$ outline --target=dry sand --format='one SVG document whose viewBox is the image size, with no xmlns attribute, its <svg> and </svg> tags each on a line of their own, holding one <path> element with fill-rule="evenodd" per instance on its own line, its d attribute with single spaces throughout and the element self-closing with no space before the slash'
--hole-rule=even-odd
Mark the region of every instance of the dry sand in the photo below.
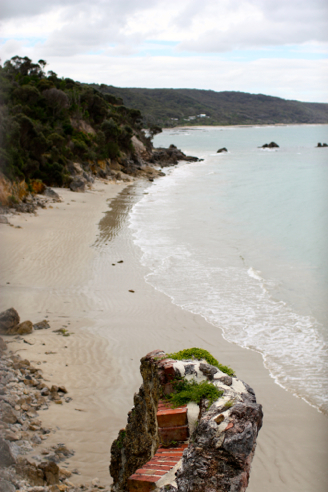
<svg viewBox="0 0 328 492">
<path fill-rule="evenodd" d="M 328 480 L 328 418 L 278 386 L 269 375 L 259 354 L 226 342 L 218 329 L 201 318 L 173 305 L 170 299 L 145 282 L 144 277 L 149 271 L 140 264 L 141 252 L 133 243 L 127 220 L 129 210 L 148 185 L 138 182 L 131 186 L 97 183 L 95 191 L 82 194 L 57 189 L 65 201 L 51 209 L 38 211 L 38 217 L 22 215 L 10 219 L 11 224 L 20 225 L 21 230 L 0 223 L 1 261 L 1 310 L 14 306 L 23 320 L 40 321 L 47 315 L 51 330 L 36 332 L 26 338 L 32 345 L 10 340 L 10 349 L 35 362 L 42 368 L 45 379 L 54 384 L 64 384 L 73 400 L 61 406 L 54 405 L 39 414 L 43 424 L 57 430 L 46 440 L 47 445 L 62 442 L 76 451 L 68 468 L 79 468 L 81 475 L 74 478 L 77 483 L 97 477 L 104 483 L 110 483 L 108 471 L 111 443 L 120 428 L 125 427 L 127 413 L 132 407 L 134 393 L 140 385 L 139 360 L 146 353 L 157 348 L 170 351 L 196 346 L 207 349 L 223 363 L 233 367 L 238 376 L 252 386 L 264 410 L 264 426 L 260 432 L 248 490 L 252 492 L 326 492 Z M 66 338 L 52 331 L 65 326 L 72 334 Z M 111 211 L 103 213 L 109 210 L 105 200 L 110 200 Z"/>
</svg>

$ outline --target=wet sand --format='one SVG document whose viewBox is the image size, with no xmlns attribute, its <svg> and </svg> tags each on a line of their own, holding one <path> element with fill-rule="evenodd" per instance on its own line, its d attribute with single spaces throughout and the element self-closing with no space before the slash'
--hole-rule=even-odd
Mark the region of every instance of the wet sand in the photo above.
<svg viewBox="0 0 328 492">
<path fill-rule="evenodd" d="M 9 221 L 16 225 L 22 225 L 22 230 L 0 224 L 1 258 L 1 310 L 14 306 L 23 320 L 40 321 L 47 315 L 52 329 L 34 333 L 26 338 L 33 346 L 11 340 L 10 349 L 33 361 L 42 363 L 44 377 L 53 384 L 64 384 L 73 400 L 63 405 L 53 405 L 46 411 L 40 412 L 41 422 L 57 431 L 48 438 L 47 445 L 63 441 L 76 452 L 68 468 L 79 468 L 81 475 L 73 477 L 76 484 L 98 476 L 104 484 L 110 482 L 108 470 L 111 442 L 125 425 L 127 413 L 132 407 L 133 395 L 140 385 L 139 360 L 145 353 L 158 348 L 169 352 L 194 346 L 205 348 L 223 363 L 234 368 L 238 376 L 252 386 L 264 410 L 264 426 L 260 432 L 248 490 L 252 492 L 325 492 L 328 484 L 328 419 L 304 402 L 278 386 L 264 367 L 261 355 L 224 341 L 219 330 L 201 318 L 173 305 L 170 299 L 145 282 L 144 278 L 149 270 L 140 264 L 141 252 L 134 244 L 127 221 L 129 211 L 148 186 L 144 181 L 130 186 L 98 183 L 96 191 L 80 194 L 59 190 L 65 201 L 52 209 L 40 210 L 37 217 L 20 215 Z M 52 331 L 62 327 L 73 333 L 68 338 Z"/>
</svg>

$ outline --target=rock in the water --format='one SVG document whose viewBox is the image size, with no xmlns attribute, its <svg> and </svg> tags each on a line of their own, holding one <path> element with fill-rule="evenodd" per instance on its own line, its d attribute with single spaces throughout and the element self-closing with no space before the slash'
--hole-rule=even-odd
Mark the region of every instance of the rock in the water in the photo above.
<svg viewBox="0 0 328 492">
<path fill-rule="evenodd" d="M 3 467 L 8 467 L 14 465 L 16 461 L 12 453 L 9 445 L 5 440 L 0 437 L 0 466 Z"/>
<path fill-rule="evenodd" d="M 7 333 L 9 335 L 24 335 L 29 334 L 33 332 L 33 325 L 31 321 L 27 320 L 17 325 L 10 329 Z"/>
<path fill-rule="evenodd" d="M 320 141 L 317 145 L 318 148 L 327 147 L 328 147 L 328 144 L 326 143 L 321 144 Z"/>
<path fill-rule="evenodd" d="M 7 334 L 8 331 L 13 328 L 20 323 L 20 318 L 17 311 L 13 308 L 10 308 L 0 314 L 0 330 L 3 334 Z"/>
<path fill-rule="evenodd" d="M 270 142 L 272 143 L 262 145 L 262 148 L 279 148 L 279 145 L 274 142 Z"/>
<path fill-rule="evenodd" d="M 221 147 L 218 151 L 217 149 L 217 153 L 228 152 L 228 150 L 224 147 L 222 149 Z"/>
<path fill-rule="evenodd" d="M 70 189 L 75 192 L 83 192 L 85 191 L 86 179 L 80 176 L 76 176 L 70 184 Z"/>
<path fill-rule="evenodd" d="M 47 320 L 43 320 L 43 321 L 37 323 L 33 325 L 34 330 L 49 329 L 50 327 L 50 325 L 48 321 Z"/>
</svg>

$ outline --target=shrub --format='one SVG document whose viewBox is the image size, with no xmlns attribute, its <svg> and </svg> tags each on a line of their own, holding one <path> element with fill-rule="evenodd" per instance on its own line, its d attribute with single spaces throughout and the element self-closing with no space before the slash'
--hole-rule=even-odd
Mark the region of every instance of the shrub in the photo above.
<svg viewBox="0 0 328 492">
<path fill-rule="evenodd" d="M 187 404 L 192 401 L 198 404 L 204 399 L 209 400 L 209 407 L 216 400 L 221 396 L 222 396 L 224 392 L 220 390 L 213 384 L 205 380 L 199 383 L 194 380 L 188 381 L 184 379 L 178 381 L 174 384 L 174 388 L 175 392 L 167 396 L 167 399 L 172 403 L 173 407 L 177 407 L 182 405 Z"/>
</svg>

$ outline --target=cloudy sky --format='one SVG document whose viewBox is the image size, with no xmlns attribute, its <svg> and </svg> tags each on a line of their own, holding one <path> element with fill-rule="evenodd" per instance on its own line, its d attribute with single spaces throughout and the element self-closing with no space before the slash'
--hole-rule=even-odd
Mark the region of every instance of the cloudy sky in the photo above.
<svg viewBox="0 0 328 492">
<path fill-rule="evenodd" d="M 36 61 L 42 58 L 48 62 L 48 69 L 55 71 L 58 75 L 86 82 L 97 82 L 123 87 L 174 87 L 241 91 L 266 94 L 305 101 L 328 102 L 328 0 L 31 0 L 0 0 L 0 55 L 2 63 L 14 55 L 27 56 Z"/>
</svg>

